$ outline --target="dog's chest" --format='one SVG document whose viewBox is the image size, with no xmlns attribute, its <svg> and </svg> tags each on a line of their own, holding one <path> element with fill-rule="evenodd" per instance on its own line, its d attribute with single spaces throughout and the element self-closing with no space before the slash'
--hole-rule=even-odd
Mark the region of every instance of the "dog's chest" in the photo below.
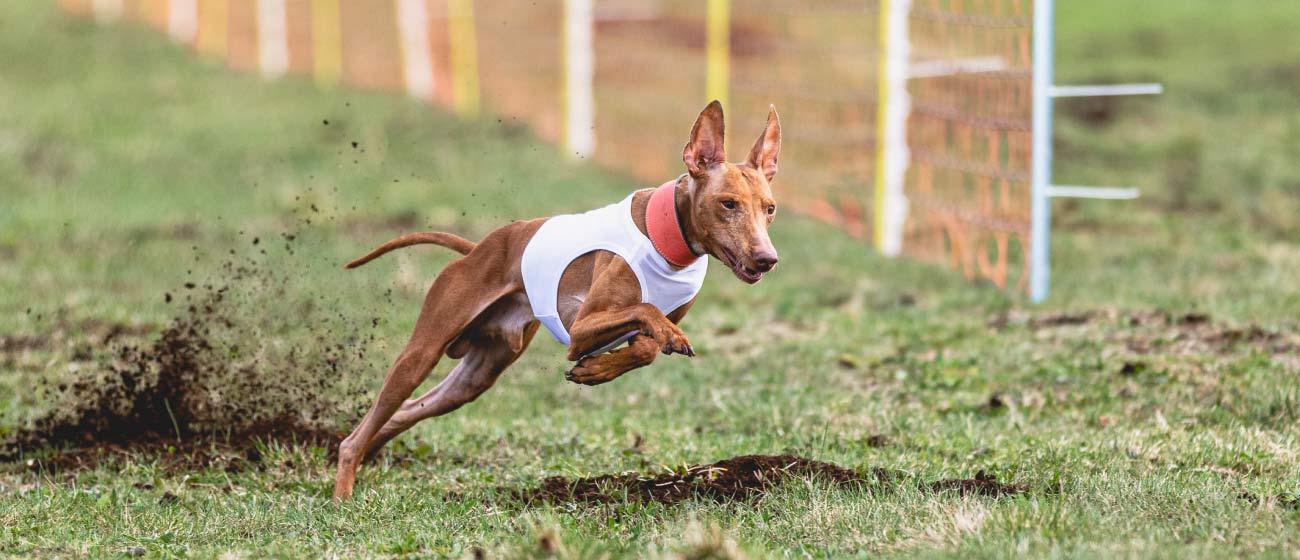
<svg viewBox="0 0 1300 560">
<path fill-rule="evenodd" d="M 619 203 L 581 214 L 563 215 L 550 218 L 539 228 L 525 249 L 521 263 L 524 285 L 535 315 L 561 343 L 569 344 L 568 334 L 560 319 L 560 284 L 566 270 L 573 261 L 595 251 L 607 251 L 621 258 L 633 272 L 641 291 L 641 302 L 653 305 L 666 314 L 694 298 L 701 288 L 707 269 L 707 259 L 700 259 L 685 268 L 673 267 L 658 253 L 652 243 L 636 226 L 631 217 L 631 195 Z M 566 297 L 585 297 L 585 290 L 565 291 Z M 572 300 L 562 302 L 566 308 L 573 304 Z"/>
</svg>

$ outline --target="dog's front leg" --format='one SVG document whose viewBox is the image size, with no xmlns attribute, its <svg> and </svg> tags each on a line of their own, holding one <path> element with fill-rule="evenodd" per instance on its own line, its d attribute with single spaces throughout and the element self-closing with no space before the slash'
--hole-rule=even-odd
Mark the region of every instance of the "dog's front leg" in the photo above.
<svg viewBox="0 0 1300 560">
<path fill-rule="evenodd" d="M 665 354 L 677 352 L 690 356 L 695 355 L 688 340 L 676 325 L 685 315 L 693 304 L 692 300 L 665 316 L 651 305 L 636 311 L 593 313 L 575 322 L 569 356 L 578 362 L 566 375 L 567 380 L 586 385 L 596 385 L 610 381 L 629 371 L 651 364 L 661 352 Z M 606 353 L 595 355 L 586 355 L 593 350 L 612 342 L 634 330 L 638 332 L 629 341 L 629 346 Z M 629 323 L 626 318 L 641 313 L 650 316 Z M 637 328 L 642 324 L 655 326 L 656 328 Z"/>
<path fill-rule="evenodd" d="M 568 359 L 578 362 L 565 378 L 585 385 L 607 382 L 626 372 L 653 362 L 657 353 L 679 353 L 693 357 L 694 352 L 686 336 L 677 325 L 692 305 L 693 299 L 666 315 L 655 306 L 640 301 L 642 293 L 635 275 L 622 259 L 610 255 L 595 274 L 596 278 L 568 330 L 570 337 Z M 590 354 L 629 336 L 633 334 L 628 347 L 595 356 Z"/>
<path fill-rule="evenodd" d="M 628 346 L 606 353 L 582 358 L 565 376 L 567 380 L 584 385 L 596 385 L 609 382 L 627 372 L 648 365 L 654 361 L 660 351 L 658 342 L 649 336 L 637 333 L 630 341 Z"/>
<path fill-rule="evenodd" d="M 665 354 L 677 353 L 693 356 L 694 352 L 687 337 L 675 323 L 651 304 L 640 303 L 629 307 L 581 314 L 570 328 L 571 341 L 569 346 L 568 359 L 576 361 L 633 331 L 637 331 L 657 343 L 657 349 Z"/>
</svg>

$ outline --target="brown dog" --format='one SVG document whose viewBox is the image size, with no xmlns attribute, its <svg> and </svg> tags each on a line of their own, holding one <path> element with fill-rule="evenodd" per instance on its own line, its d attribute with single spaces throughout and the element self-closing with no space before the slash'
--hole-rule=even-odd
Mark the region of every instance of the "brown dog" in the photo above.
<svg viewBox="0 0 1300 560">
<path fill-rule="evenodd" d="M 540 324 L 528 297 L 522 263 L 527 246 L 549 218 L 513 222 L 489 233 L 478 245 L 457 236 L 440 232 L 413 233 L 394 239 L 346 266 L 353 269 L 393 249 L 424 243 L 439 244 L 465 254 L 441 271 L 427 294 L 411 338 L 388 373 L 375 403 L 354 431 L 340 445 L 334 497 L 341 500 L 351 496 L 358 465 L 393 438 L 423 419 L 446 414 L 475 399 L 493 385 L 499 375 L 524 352 Z M 661 188 L 669 212 L 675 209 L 683 247 L 696 256 L 710 255 L 727 265 L 737 277 L 752 285 L 775 266 L 778 257 L 766 231 L 777 210 L 769 183 L 776 174 L 781 132 L 775 107 L 770 109 L 765 129 L 742 164 L 727 163 L 724 151 L 723 110 L 715 100 L 700 113 L 683 153 L 687 174 Z M 569 333 L 568 358 L 577 362 L 565 378 L 588 386 L 608 382 L 629 371 L 652 363 L 658 353 L 694 355 L 688 340 L 677 324 L 691 307 L 694 297 L 667 312 L 645 301 L 637 272 L 616 252 L 597 250 L 580 255 L 561 270 L 555 307 L 562 328 L 549 328 Z M 461 362 L 437 386 L 415 400 L 406 400 L 444 354 Z M 653 189 L 644 189 L 630 196 L 631 219 L 639 233 L 655 241 L 647 224 Z M 603 354 L 599 352 L 625 339 L 629 345 Z M 666 262 L 675 262 L 661 250 Z"/>
</svg>

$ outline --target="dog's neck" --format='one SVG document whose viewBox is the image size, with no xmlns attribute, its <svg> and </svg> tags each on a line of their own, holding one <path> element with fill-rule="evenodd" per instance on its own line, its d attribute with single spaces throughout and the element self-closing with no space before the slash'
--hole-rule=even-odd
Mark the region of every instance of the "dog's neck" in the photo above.
<svg viewBox="0 0 1300 560">
<path fill-rule="evenodd" d="M 700 255 L 690 244 L 687 234 L 690 229 L 690 205 L 689 186 L 681 178 L 664 184 L 652 191 L 646 206 L 645 219 L 645 232 L 658 253 L 668 262 L 677 267 L 686 267 L 697 261 Z"/>
</svg>

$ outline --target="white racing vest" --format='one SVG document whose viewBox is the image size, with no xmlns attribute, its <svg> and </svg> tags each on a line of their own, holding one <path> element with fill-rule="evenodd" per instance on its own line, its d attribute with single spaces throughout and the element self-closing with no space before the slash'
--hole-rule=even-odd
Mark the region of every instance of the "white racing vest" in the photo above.
<svg viewBox="0 0 1300 560">
<path fill-rule="evenodd" d="M 581 255 L 597 250 L 609 251 L 621 257 L 636 275 L 642 292 L 641 302 L 651 304 L 666 315 L 693 299 L 699 292 L 706 274 L 708 257 L 704 256 L 684 268 L 674 269 L 655 248 L 650 239 L 636 227 L 631 214 L 632 194 L 620 202 L 580 214 L 558 215 L 547 219 L 528 243 L 522 256 L 521 269 L 526 292 L 534 315 L 561 344 L 568 345 L 571 341 L 569 334 L 559 318 L 557 308 L 558 290 L 561 276 L 570 263 Z M 591 354 L 601 353 L 629 339 L 634 332 Z"/>
</svg>

